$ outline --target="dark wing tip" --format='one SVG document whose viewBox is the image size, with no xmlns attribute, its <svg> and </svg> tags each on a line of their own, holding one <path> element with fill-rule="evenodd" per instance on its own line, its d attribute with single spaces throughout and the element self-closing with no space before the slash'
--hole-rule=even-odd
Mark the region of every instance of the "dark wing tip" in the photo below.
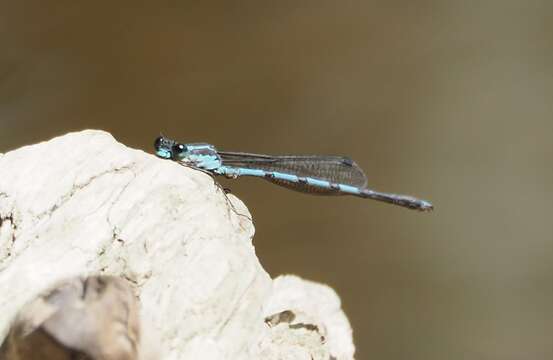
<svg viewBox="0 0 553 360">
<path fill-rule="evenodd" d="M 355 163 L 351 158 L 347 157 L 342 157 L 341 160 L 342 164 L 352 167 L 353 167 Z"/>
</svg>

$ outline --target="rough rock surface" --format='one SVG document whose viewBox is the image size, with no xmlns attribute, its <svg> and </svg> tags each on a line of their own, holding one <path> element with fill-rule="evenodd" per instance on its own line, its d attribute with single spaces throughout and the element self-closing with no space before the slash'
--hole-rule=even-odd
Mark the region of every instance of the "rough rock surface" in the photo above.
<svg viewBox="0 0 553 360">
<path fill-rule="evenodd" d="M 122 278 L 104 275 L 69 279 L 61 283 L 56 284 L 23 308 L 12 325 L 10 331 L 0 349 L 0 359 L 15 360 L 48 360 L 84 359 L 153 360 L 158 358 L 154 346 L 147 348 L 148 342 L 140 341 L 145 338 L 141 331 L 140 320 L 138 312 L 138 302 L 129 283 Z"/>
<path fill-rule="evenodd" d="M 331 289 L 294 278 L 271 280 L 258 261 L 252 243 L 254 229 L 245 206 L 232 195 L 226 196 L 210 177 L 205 174 L 124 146 L 107 133 L 91 130 L 70 134 L 0 155 L 0 342 L 5 336 L 17 312 L 38 294 L 59 281 L 70 277 L 97 274 L 121 276 L 134 284 L 139 296 L 141 317 L 151 333 L 157 334 L 163 359 L 354 359 L 350 327 L 340 307 L 338 298 Z M 284 327 L 273 315 L 288 310 L 302 323 L 288 322 Z"/>
<path fill-rule="evenodd" d="M 311 359 L 315 360 L 332 358 L 340 360 L 352 359 L 355 350 L 352 340 L 352 331 L 348 320 L 341 308 L 340 300 L 334 291 L 326 285 L 304 280 L 296 276 L 288 275 L 276 278 L 273 283 L 273 293 L 265 305 L 265 314 L 274 314 L 265 319 L 271 330 L 271 334 L 263 339 L 262 354 L 261 358 L 280 359 Z M 302 346 L 305 342 L 313 344 L 309 346 Z M 291 354 L 298 354 L 297 357 L 289 357 Z"/>
</svg>

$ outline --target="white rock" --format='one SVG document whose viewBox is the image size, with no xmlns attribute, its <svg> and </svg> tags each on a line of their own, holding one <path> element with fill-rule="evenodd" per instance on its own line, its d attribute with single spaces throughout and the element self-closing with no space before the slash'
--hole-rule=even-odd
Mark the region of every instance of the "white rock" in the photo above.
<svg viewBox="0 0 553 360">
<path fill-rule="evenodd" d="M 139 315 L 139 304 L 132 287 L 129 282 L 119 277 L 101 275 L 70 279 L 57 284 L 27 305 L 20 311 L 0 349 L 0 359 L 13 360 L 67 359 L 76 357 L 75 353 L 83 354 L 92 359 L 147 360 L 160 359 L 161 349 L 157 349 L 155 344 L 144 341 L 150 338 L 152 334 L 141 333 L 142 328 Z"/>
<path fill-rule="evenodd" d="M 273 294 L 266 303 L 264 311 L 267 316 L 278 313 L 267 321 L 272 327 L 271 334 L 263 339 L 265 352 L 272 354 L 297 354 L 296 356 L 289 359 L 325 359 L 348 360 L 353 359 L 355 348 L 353 344 L 351 327 L 347 318 L 341 308 L 340 298 L 329 286 L 301 279 L 297 276 L 287 275 L 276 278 L 273 283 Z M 283 355 L 277 357 L 273 356 L 268 358 L 284 358 Z M 302 346 L 305 342 L 308 346 Z"/>
<path fill-rule="evenodd" d="M 123 276 L 136 285 L 140 295 L 142 316 L 159 336 L 165 359 L 288 359 L 311 358 L 293 356 L 288 345 L 278 348 L 274 341 L 279 335 L 300 342 L 294 349 L 314 358 L 354 359 L 350 329 L 337 297 L 331 289 L 295 278 L 279 278 L 274 283 L 260 265 L 251 242 L 254 231 L 248 210 L 236 197 L 225 195 L 208 175 L 118 144 L 109 134 L 99 131 L 84 131 L 67 135 L 0 155 L 0 340 L 4 337 L 17 311 L 37 294 L 55 282 L 72 276 L 99 273 Z M 264 317 L 283 310 L 293 310 L 321 328 L 325 341 L 315 341 L 319 334 L 311 330 L 300 331 L 283 325 L 268 327 Z M 311 297 L 311 302 L 298 299 Z"/>
</svg>

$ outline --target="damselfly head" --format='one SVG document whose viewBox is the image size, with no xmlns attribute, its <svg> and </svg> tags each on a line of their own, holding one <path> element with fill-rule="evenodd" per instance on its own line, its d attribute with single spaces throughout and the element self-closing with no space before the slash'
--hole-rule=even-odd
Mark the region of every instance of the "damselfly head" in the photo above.
<svg viewBox="0 0 553 360">
<path fill-rule="evenodd" d="M 165 159 L 182 160 L 186 157 L 188 150 L 187 146 L 165 137 L 162 135 L 155 139 L 154 146 L 156 155 L 160 157 Z"/>
<path fill-rule="evenodd" d="M 173 158 L 173 149 L 176 142 L 163 136 L 160 136 L 155 140 L 154 145 L 156 155 L 162 158 L 169 159 Z"/>
</svg>

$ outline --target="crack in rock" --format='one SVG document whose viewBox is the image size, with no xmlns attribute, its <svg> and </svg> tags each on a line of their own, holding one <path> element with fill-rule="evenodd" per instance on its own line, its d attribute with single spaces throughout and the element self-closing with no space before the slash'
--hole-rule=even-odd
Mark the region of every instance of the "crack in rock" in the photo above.
<svg viewBox="0 0 553 360">
<path fill-rule="evenodd" d="M 288 328 L 292 330 L 297 330 L 304 329 L 308 331 L 312 331 L 317 333 L 320 335 L 320 339 L 323 344 L 325 343 L 326 339 L 320 330 L 319 326 L 314 324 L 308 323 L 303 322 L 293 323 L 297 316 L 293 311 L 289 310 L 285 310 L 278 313 L 269 316 L 265 318 L 265 323 L 271 328 L 276 326 L 280 324 L 287 324 Z"/>
<path fill-rule="evenodd" d="M 284 310 L 284 311 L 271 315 L 265 318 L 265 322 L 269 327 L 273 327 L 277 325 L 282 323 L 286 323 L 290 329 L 305 329 L 309 331 L 314 331 L 320 334 L 320 330 L 318 326 L 313 324 L 301 322 L 297 323 L 291 323 L 296 319 L 296 315 L 293 311 L 289 310 Z M 324 336 L 322 338 L 324 341 Z"/>
<path fill-rule="evenodd" d="M 16 240 L 16 234 L 18 227 L 14 219 L 13 213 L 9 213 L 7 216 L 1 217 L 0 215 L 0 230 L 4 224 L 5 223 L 9 223 L 10 230 L 11 234 L 11 242 L 7 248 L 7 257 L 11 257 L 11 250 Z"/>
<path fill-rule="evenodd" d="M 242 304 L 243 298 L 249 293 L 253 286 L 253 285 L 257 279 L 257 273 L 254 273 L 252 278 L 249 280 L 247 285 L 237 299 L 236 303 L 232 307 L 230 312 L 227 316 L 225 320 L 220 327 L 218 332 L 217 337 L 220 337 L 222 333 L 226 328 L 229 323 L 234 317 L 233 315 L 235 314 Z"/>
<path fill-rule="evenodd" d="M 289 310 L 284 310 L 284 311 L 271 315 L 265 318 L 265 322 L 269 327 L 273 327 L 283 322 L 287 323 L 291 323 L 296 317 L 295 313 L 293 311 Z"/>
<path fill-rule="evenodd" d="M 35 216 L 39 220 L 47 216 L 51 216 L 56 210 L 60 208 L 65 204 L 79 191 L 89 186 L 96 180 L 106 175 L 112 174 L 116 174 L 126 170 L 130 170 L 134 167 L 135 163 L 134 162 L 120 167 L 107 170 L 91 177 L 88 180 L 81 184 L 74 184 L 69 192 L 59 198 L 59 201 L 50 208 L 45 211 Z"/>
<path fill-rule="evenodd" d="M 124 186 L 116 197 L 112 202 L 109 209 L 108 208 L 106 220 L 110 227 L 112 232 L 112 240 L 120 240 L 119 237 L 121 230 L 118 226 L 111 221 L 111 214 L 114 208 L 117 204 L 127 189 L 136 179 L 137 175 L 132 169 L 134 163 L 128 166 L 128 170 L 130 170 L 134 177 Z"/>
</svg>

